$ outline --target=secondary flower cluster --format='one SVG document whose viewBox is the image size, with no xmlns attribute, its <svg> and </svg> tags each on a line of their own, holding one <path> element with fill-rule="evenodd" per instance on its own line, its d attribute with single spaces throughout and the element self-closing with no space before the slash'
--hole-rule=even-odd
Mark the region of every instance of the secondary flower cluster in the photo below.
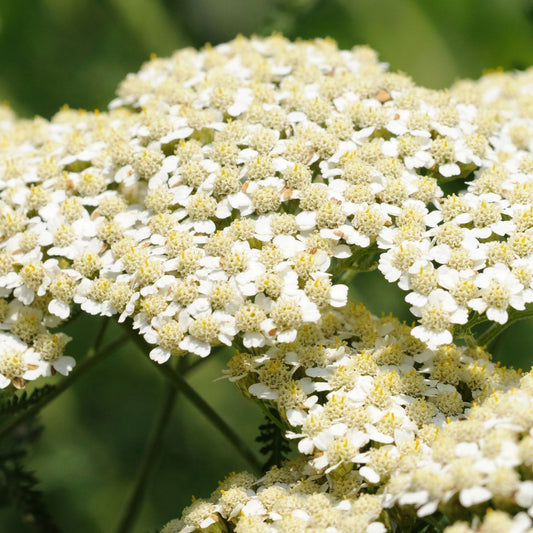
<svg viewBox="0 0 533 533">
<path fill-rule="evenodd" d="M 208 500 L 198 500 L 184 510 L 183 517 L 169 522 L 160 533 L 189 533 L 197 531 L 248 533 L 294 532 L 349 531 L 355 533 L 382 533 L 386 531 L 385 526 L 377 520 L 382 511 L 382 496 L 369 494 L 355 498 L 347 498 L 345 491 L 360 485 L 360 480 L 354 477 L 348 482 L 330 484 L 324 479 L 305 471 L 305 464 L 297 458 L 280 468 L 272 468 L 261 480 L 246 472 L 228 476 Z"/>
<path fill-rule="evenodd" d="M 403 449 L 429 424 L 441 426 L 462 416 L 473 401 L 480 401 L 495 390 L 517 385 L 519 376 L 516 371 L 501 368 L 492 362 L 488 353 L 477 347 L 469 348 L 447 345 L 433 351 L 411 335 L 411 328 L 390 316 L 375 318 L 361 305 L 351 305 L 323 317 L 320 324 L 301 329 L 295 342 L 275 346 L 258 356 L 240 352 L 230 361 L 228 373 L 244 393 L 272 404 L 288 428 L 288 437 L 299 439 L 298 450 L 309 456 L 316 471 L 327 473 L 356 467 L 368 483 L 375 484 L 389 477 L 396 468 Z"/>
<path fill-rule="evenodd" d="M 467 509 L 481 510 L 491 506 L 517 514 L 519 511 L 533 517 L 533 375 L 529 373 L 524 375 L 517 386 L 505 391 L 494 392 L 483 402 L 473 405 L 464 418 L 449 422 L 440 428 L 433 427 L 421 436 L 418 446 L 398 461 L 398 466 L 385 488 L 384 507 L 391 507 L 397 502 L 401 505 L 413 506 L 417 511 L 418 516 L 430 515 L 438 511 L 445 512 L 446 506 L 452 503 Z M 531 522 L 521 517 L 522 523 L 531 528 Z"/>
<path fill-rule="evenodd" d="M 352 306 L 323 317 L 319 324 L 303 328 L 294 342 L 270 348 L 264 355 L 238 354 L 231 360 L 228 375 L 249 395 L 256 397 L 278 412 L 281 421 L 288 429 L 286 437 L 299 439 L 299 457 L 285 467 L 271 470 L 259 481 L 242 474 L 236 477 L 239 487 L 223 485 L 208 501 L 200 500 L 184 511 L 182 519 L 170 523 L 163 532 L 224 531 L 228 523 L 238 531 L 386 531 L 430 524 L 432 517 L 448 526 L 447 532 L 531 531 L 533 511 L 533 376 L 492 364 L 489 354 L 479 347 L 444 346 L 433 352 L 410 334 L 410 328 L 391 317 L 374 318 L 361 306 Z"/>
</svg>

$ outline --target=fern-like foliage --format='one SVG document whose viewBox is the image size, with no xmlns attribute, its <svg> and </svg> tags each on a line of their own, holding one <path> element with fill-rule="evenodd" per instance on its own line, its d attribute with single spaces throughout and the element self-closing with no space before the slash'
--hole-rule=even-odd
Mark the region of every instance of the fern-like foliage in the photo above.
<svg viewBox="0 0 533 533">
<path fill-rule="evenodd" d="M 6 417 L 15 415 L 38 403 L 52 391 L 56 387 L 52 385 L 47 385 L 34 389 L 29 395 L 26 390 L 19 394 L 15 394 L 10 396 L 0 403 L 0 417 Z"/>
<path fill-rule="evenodd" d="M 260 450 L 261 454 L 265 455 L 267 459 L 262 468 L 264 473 L 274 466 L 280 466 L 287 458 L 290 451 L 290 445 L 284 437 L 281 423 L 278 425 L 273 422 L 271 418 L 277 418 L 277 411 L 270 409 L 270 416 L 265 416 L 265 423 L 259 426 L 260 435 L 255 440 L 263 445 Z"/>
<path fill-rule="evenodd" d="M 18 451 L 11 454 L 0 457 L 0 507 L 13 506 L 17 508 L 24 523 L 35 533 L 58 532 L 59 530 L 45 506 L 41 492 L 35 488 L 39 482 L 32 472 L 25 469 L 22 461 L 26 453 Z"/>
<path fill-rule="evenodd" d="M 27 469 L 24 463 L 27 456 L 27 448 L 35 443 L 42 431 L 42 426 L 37 424 L 35 418 L 30 417 L 22 423 L 7 437 L 0 442 L 0 508 L 13 508 L 18 511 L 21 521 L 27 526 L 26 530 L 35 533 L 55 533 L 61 531 L 55 524 L 51 515 L 46 508 L 42 494 L 37 488 L 39 482 L 34 473 Z M 21 409 L 29 401 L 31 406 L 41 394 L 40 389 L 36 396 L 32 395 L 22 398 L 12 404 L 13 409 Z M 6 407 L 4 403 L 2 410 Z M 6 408 L 6 412 L 10 411 Z"/>
</svg>

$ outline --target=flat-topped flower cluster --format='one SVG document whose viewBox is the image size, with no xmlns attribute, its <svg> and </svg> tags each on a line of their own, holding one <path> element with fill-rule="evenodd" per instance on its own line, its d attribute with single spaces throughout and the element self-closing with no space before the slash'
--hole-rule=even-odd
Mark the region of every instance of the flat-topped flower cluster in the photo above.
<svg viewBox="0 0 533 533">
<path fill-rule="evenodd" d="M 508 531 L 521 532 L 533 530 L 533 376 L 495 365 L 483 348 L 450 345 L 431 351 L 410 334 L 410 328 L 391 317 L 374 318 L 360 305 L 333 312 L 321 326 L 304 328 L 293 343 L 271 347 L 264 356 L 238 353 L 230 363 L 229 374 L 246 393 L 263 401 L 271 412 L 277 412 L 287 437 L 298 439 L 299 458 L 280 469 L 274 468 L 259 479 L 243 473 L 229 479 L 207 500 L 199 500 L 185 510 L 181 519 L 170 522 L 162 532 L 222 531 L 263 532 L 286 531 L 377 532 L 410 530 L 416 522 L 420 528 L 445 517 L 446 533 Z"/>
<path fill-rule="evenodd" d="M 247 349 L 292 342 L 301 326 L 318 321 L 324 312 L 347 303 L 347 286 L 339 282 L 347 272 L 370 267 L 379 254 L 379 268 L 387 279 L 409 292 L 406 298 L 421 321 L 412 333 L 433 348 L 452 341 L 453 324 L 463 324 L 476 313 L 503 324 L 511 307 L 520 310 L 533 299 L 533 234 L 531 130 L 533 75 L 490 74 L 478 82 L 461 82 L 447 92 L 417 88 L 407 76 L 388 72 L 368 47 L 340 52 L 331 40 L 291 43 L 276 35 L 268 39 L 243 39 L 200 51 L 182 50 L 169 59 L 154 59 L 125 79 L 107 113 L 63 110 L 52 119 L 17 120 L 5 109 L 0 120 L 0 325 L 0 371 L 3 385 L 71 369 L 74 360 L 62 356 L 68 337 L 48 331 L 71 317 L 75 307 L 92 314 L 133 319 L 133 326 L 154 347 L 150 356 L 159 363 L 185 351 L 207 357 L 213 345 L 240 343 Z M 442 188 L 452 179 L 467 179 L 467 192 L 445 196 Z"/>
<path fill-rule="evenodd" d="M 533 381 L 531 375 L 500 367 L 471 338 L 471 328 L 486 320 L 504 325 L 533 300 L 533 72 L 487 74 L 478 81 L 461 81 L 445 92 L 417 87 L 407 75 L 390 72 L 366 46 L 342 52 L 331 40 L 292 43 L 279 37 L 240 39 L 218 46 L 178 51 L 169 59 L 154 58 L 123 81 L 107 112 L 62 110 L 51 119 L 18 120 L 8 108 L 0 108 L 0 387 L 24 387 L 27 380 L 70 371 L 76 362 L 64 353 L 70 339 L 60 328 L 81 311 L 126 322 L 151 345 L 150 358 L 160 363 L 189 352 L 205 358 L 218 344 L 238 348 L 225 374 L 247 395 L 277 414 L 284 437 L 297 441 L 299 458 L 259 479 L 245 473 L 228 478 L 208 501 L 197 501 L 164 531 L 274 531 L 379 532 L 423 523 L 430 516 L 446 522 L 448 533 L 531 530 L 533 511 Z M 355 273 L 375 268 L 404 291 L 418 324 L 411 328 L 390 316 L 375 318 L 361 305 L 348 305 L 348 282 Z M 467 345 L 453 344 L 455 332 Z"/>
<path fill-rule="evenodd" d="M 296 459 L 279 468 L 273 468 L 260 479 L 247 472 L 229 475 L 207 500 L 197 500 L 184 510 L 183 518 L 170 521 L 160 533 L 191 533 L 195 531 L 250 533 L 341 531 L 349 531 L 355 533 L 384 533 L 385 526 L 377 520 L 382 511 L 382 496 L 369 494 L 356 498 L 347 498 L 361 484 L 357 476 L 338 482 L 318 477 L 307 470 L 304 461 Z"/>
<path fill-rule="evenodd" d="M 473 402 L 480 402 L 496 391 L 518 385 L 520 374 L 511 369 L 504 369 L 492 362 L 489 354 L 478 346 L 462 347 L 451 344 L 433 351 L 411 335 L 411 328 L 390 316 L 375 318 L 361 305 L 352 304 L 323 318 L 324 324 L 302 329 L 295 342 L 275 346 L 259 356 L 240 352 L 230 360 L 228 374 L 246 394 L 266 402 L 278 412 L 287 429 L 287 437 L 297 439 L 300 453 L 310 456 L 310 462 L 316 471 L 327 473 L 356 465 L 362 477 L 372 485 L 387 477 L 395 470 L 403 448 L 429 425 L 440 427 L 462 417 Z M 361 452 L 374 445 L 378 450 Z"/>
<path fill-rule="evenodd" d="M 469 410 L 461 418 L 438 427 L 431 424 L 425 425 L 415 438 L 405 438 L 397 447 L 390 445 L 372 446 L 364 453 L 383 468 L 380 479 L 368 480 L 368 473 L 361 469 L 342 467 L 328 473 L 317 471 L 301 457 L 281 468 L 274 468 L 258 479 L 250 474 L 243 473 L 230 477 L 206 500 L 198 500 L 185 510 L 181 519 L 173 520 L 163 529 L 164 533 L 186 533 L 194 531 L 227 531 L 271 533 L 277 531 L 379 532 L 390 531 L 392 522 L 399 531 L 408 530 L 416 523 L 419 527 L 445 520 L 444 533 L 530 532 L 532 528 L 533 498 L 533 438 L 531 390 L 532 376 L 527 373 L 517 387 L 497 393 Z"/>
</svg>

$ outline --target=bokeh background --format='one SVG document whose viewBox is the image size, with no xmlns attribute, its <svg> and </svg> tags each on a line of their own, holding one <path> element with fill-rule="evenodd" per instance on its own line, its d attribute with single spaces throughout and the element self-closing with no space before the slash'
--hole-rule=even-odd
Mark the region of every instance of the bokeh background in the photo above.
<svg viewBox="0 0 533 533">
<path fill-rule="evenodd" d="M 292 38 L 333 37 L 346 49 L 356 44 L 371 44 L 392 67 L 409 73 L 417 83 L 440 89 L 463 77 L 476 78 L 489 69 L 521 69 L 533 65 L 533 0 L 100 0 L 0 0 L 0 101 L 8 101 L 21 117 L 50 116 L 64 104 L 87 109 L 105 109 L 120 80 L 130 71 L 134 71 L 153 53 L 164 57 L 179 47 L 216 44 L 240 34 L 282 32 Z M 85 533 L 114 531 L 129 494 L 148 437 L 164 397 L 165 385 L 159 373 L 130 345 L 125 345 L 45 409 L 40 417 L 46 429 L 29 452 L 29 464 L 39 478 L 48 508 L 63 531 Z M 178 398 L 134 531 L 154 531 L 171 518 L 178 516 L 192 496 L 206 496 L 228 472 L 247 468 L 226 442 L 184 398 Z M 190 382 L 257 451 L 254 441 L 262 417 L 255 405 L 243 399 L 228 381 L 215 382 L 226 362 L 223 356 L 209 361 L 190 376 Z M 351 298 L 363 300 L 375 313 L 392 312 L 409 319 L 402 294 L 372 272 L 358 276 L 351 290 Z M 533 340 L 530 321 L 511 326 L 494 348 L 499 360 L 524 367 L 531 367 Z M 69 353 L 82 357 L 97 327 L 95 320 L 72 325 L 70 332 L 75 338 Z M 34 531 L 22 524 L 16 509 L 0 508 L 0 532 Z M 108 339 L 118 334 L 111 328 Z"/>
</svg>

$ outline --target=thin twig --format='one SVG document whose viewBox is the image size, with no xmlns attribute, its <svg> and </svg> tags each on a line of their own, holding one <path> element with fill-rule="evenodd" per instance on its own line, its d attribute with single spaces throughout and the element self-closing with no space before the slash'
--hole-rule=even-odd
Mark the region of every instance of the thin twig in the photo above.
<svg viewBox="0 0 533 533">
<path fill-rule="evenodd" d="M 108 323 L 109 325 L 109 320 L 107 317 L 103 317 L 102 321 L 96 335 L 94 343 L 89 352 L 89 354 L 96 352 L 99 348 L 104 338 L 105 333 Z"/>
<path fill-rule="evenodd" d="M 172 383 L 168 383 L 168 386 L 157 422 L 146 446 L 145 452 L 140 466 L 137 472 L 134 488 L 128 500 L 121 518 L 117 527 L 117 533 L 127 533 L 132 530 L 139 515 L 142 504 L 147 488 L 147 481 L 159 453 L 165 430 L 170 418 L 178 389 Z M 198 360 L 188 366 L 186 358 L 182 357 L 179 361 L 178 366 L 178 372 L 184 375 L 186 375 L 199 366 L 199 364 L 207 360 L 199 358 Z"/>
<path fill-rule="evenodd" d="M 224 436 L 235 448 L 238 453 L 246 460 L 257 473 L 261 472 L 261 463 L 255 456 L 244 441 L 220 416 L 189 384 L 182 375 L 174 370 L 167 364 L 160 364 L 153 362 L 154 366 L 200 411 Z M 143 354 L 147 357 L 147 344 L 134 330 L 128 330 L 130 337 L 135 343 Z M 125 324 L 126 329 L 129 326 Z"/>
<path fill-rule="evenodd" d="M 168 366 L 169 365 L 154 363 L 154 364 L 159 370 L 196 408 L 200 410 L 205 417 L 214 425 L 235 448 L 237 451 L 250 465 L 257 472 L 261 472 L 261 464 L 247 445 L 241 438 L 220 416 L 189 384 L 183 377 Z"/>
<path fill-rule="evenodd" d="M 486 346 L 506 329 L 514 323 L 523 320 L 533 317 L 533 307 L 527 310 L 514 312 L 509 316 L 507 323 L 501 324 L 495 323 L 490 327 L 481 335 L 477 341 L 480 346 Z"/>
<path fill-rule="evenodd" d="M 176 396 L 177 390 L 172 384 L 168 384 L 158 418 L 147 444 L 145 453 L 140 466 L 137 472 L 134 488 L 129 498 L 117 528 L 117 533 L 127 533 L 131 531 L 134 526 L 141 509 L 141 504 L 147 489 L 147 481 L 152 469 L 159 454 L 165 430 L 170 419 Z"/>
<path fill-rule="evenodd" d="M 109 355 L 114 352 L 117 346 L 128 340 L 128 336 L 124 335 L 119 338 L 111 342 L 93 355 L 82 360 L 67 377 L 62 380 L 45 396 L 40 401 L 14 417 L 0 429 L 0 441 L 13 430 L 28 418 L 35 415 L 44 407 L 68 388 L 73 383 L 83 375 L 89 371 L 92 367 Z"/>
</svg>

